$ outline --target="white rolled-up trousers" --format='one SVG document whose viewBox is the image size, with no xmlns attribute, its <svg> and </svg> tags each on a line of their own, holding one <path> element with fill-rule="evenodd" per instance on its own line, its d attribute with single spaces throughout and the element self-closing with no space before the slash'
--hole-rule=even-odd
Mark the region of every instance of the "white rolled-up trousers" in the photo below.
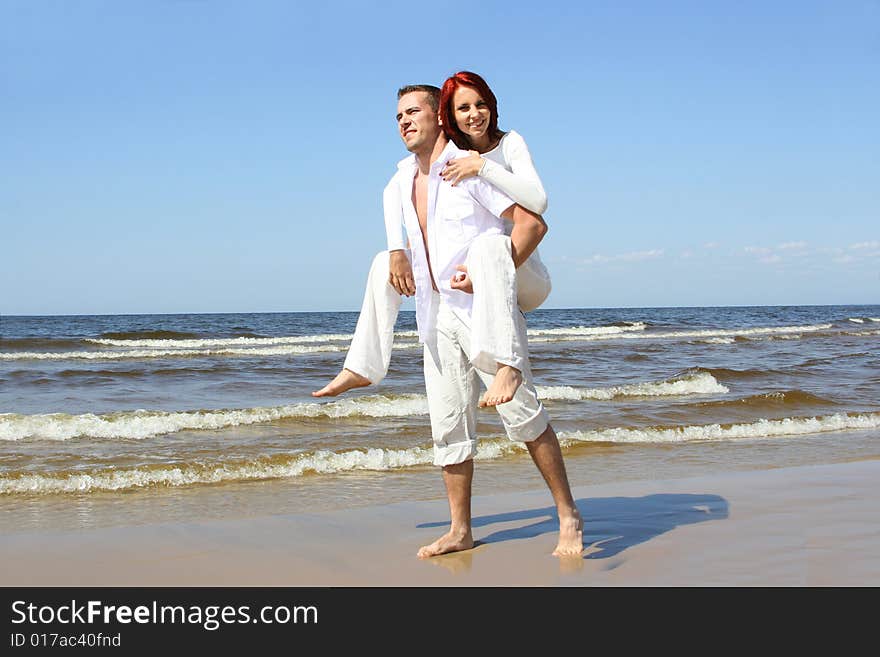
<svg viewBox="0 0 880 657">
<path fill-rule="evenodd" d="M 510 237 L 502 234 L 480 235 L 472 242 L 465 264 L 474 289 L 470 327 L 470 362 L 479 370 L 494 375 L 499 363 L 513 366 L 522 371 L 528 360 L 527 339 L 525 333 L 518 330 L 517 316 L 541 306 L 552 290 L 548 271 L 535 251 L 518 269 L 513 265 Z M 392 351 L 395 325 L 402 298 L 389 282 L 389 251 L 382 251 L 374 258 L 368 277 L 363 303 L 352 341 L 343 367 L 377 384 L 387 375 Z"/>
<path fill-rule="evenodd" d="M 477 411 L 481 385 L 488 388 L 496 376 L 473 366 L 470 350 L 472 340 L 471 329 L 454 310 L 438 299 L 439 295 L 433 292 L 435 298 L 432 306 L 436 311 L 436 343 L 424 346 L 424 374 L 433 443 L 433 463 L 437 466 L 455 465 L 474 458 L 477 453 Z M 529 442 L 541 437 L 549 425 L 548 413 L 539 398 L 534 386 L 527 353 L 521 365 L 522 380 L 511 400 L 495 407 L 510 441 Z M 515 312 L 515 329 L 525 345 L 526 327 L 524 314 Z"/>
</svg>

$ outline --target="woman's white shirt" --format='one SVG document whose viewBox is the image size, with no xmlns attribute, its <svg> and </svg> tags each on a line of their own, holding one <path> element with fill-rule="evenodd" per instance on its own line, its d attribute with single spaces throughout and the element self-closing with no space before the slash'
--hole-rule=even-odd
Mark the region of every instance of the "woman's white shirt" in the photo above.
<svg viewBox="0 0 880 657">
<path fill-rule="evenodd" d="M 483 154 L 484 163 L 478 175 L 512 198 L 516 203 L 537 214 L 542 215 L 546 212 L 548 201 L 546 192 L 535 168 L 527 144 L 520 134 L 512 130 L 505 134 L 495 148 Z M 388 184 L 383 193 L 383 201 L 388 251 L 408 248 L 403 226 L 399 186 Z"/>
</svg>

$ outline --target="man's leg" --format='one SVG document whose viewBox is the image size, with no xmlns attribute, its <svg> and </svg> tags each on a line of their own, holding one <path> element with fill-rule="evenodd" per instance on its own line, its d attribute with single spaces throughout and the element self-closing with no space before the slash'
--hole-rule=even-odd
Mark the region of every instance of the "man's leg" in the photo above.
<svg viewBox="0 0 880 657">
<path fill-rule="evenodd" d="M 526 443 L 529 453 L 551 491 L 560 521 L 560 531 L 558 543 L 553 555 L 558 556 L 581 555 L 583 548 L 583 521 L 574 501 L 568 480 L 559 442 L 553 428 L 548 424 L 547 429 L 536 439 Z"/>
<path fill-rule="evenodd" d="M 449 531 L 431 544 L 421 547 L 418 552 L 418 558 L 425 558 L 456 551 L 471 549 L 474 545 L 471 527 L 471 494 L 473 474 L 473 459 L 461 463 L 443 467 L 443 478 L 446 489 L 449 504 L 451 521 Z"/>
<path fill-rule="evenodd" d="M 578 555 L 582 552 L 583 524 L 571 494 L 560 446 L 555 433 L 549 423 L 548 415 L 534 388 L 527 350 L 522 365 L 523 381 L 509 402 L 496 406 L 508 436 L 512 440 L 525 443 L 533 460 L 547 483 L 555 503 L 560 522 L 560 532 L 558 544 L 553 554 L 557 556 Z M 514 327 L 525 344 L 526 326 L 523 315 L 516 315 Z M 476 371 L 487 387 L 491 386 L 491 376 L 478 370 Z"/>
<path fill-rule="evenodd" d="M 393 345 L 394 327 L 402 300 L 400 294 L 389 284 L 389 253 L 383 250 L 374 259 L 369 273 L 362 307 L 351 344 L 342 370 L 330 383 L 312 394 L 316 397 L 335 396 L 353 388 L 368 386 L 372 383 L 379 383 L 387 374 Z"/>
<path fill-rule="evenodd" d="M 427 344 L 424 353 L 424 372 L 434 449 L 434 464 L 441 467 L 450 508 L 451 522 L 449 531 L 431 544 L 422 547 L 418 552 L 420 559 L 473 547 L 471 524 L 471 487 L 473 475 L 473 458 L 476 453 L 476 403 L 479 392 L 478 379 L 460 344 L 459 329 L 462 325 L 447 307 L 442 306 L 438 309 L 436 350 L 433 354 Z"/>
</svg>

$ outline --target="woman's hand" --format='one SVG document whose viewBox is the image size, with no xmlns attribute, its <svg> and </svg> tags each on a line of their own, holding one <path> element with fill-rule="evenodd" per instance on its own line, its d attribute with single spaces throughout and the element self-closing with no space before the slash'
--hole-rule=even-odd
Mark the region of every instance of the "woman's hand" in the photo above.
<svg viewBox="0 0 880 657">
<path fill-rule="evenodd" d="M 441 177 L 454 186 L 458 181 L 477 175 L 484 164 L 484 160 L 477 151 L 471 150 L 467 157 L 453 159 L 449 161 L 444 169 L 441 173 Z"/>
<path fill-rule="evenodd" d="M 451 279 L 450 284 L 453 289 L 459 290 L 469 294 L 473 294 L 472 282 L 467 273 L 467 267 L 464 265 L 459 265 L 455 267 L 460 273 L 454 275 Z"/>
</svg>

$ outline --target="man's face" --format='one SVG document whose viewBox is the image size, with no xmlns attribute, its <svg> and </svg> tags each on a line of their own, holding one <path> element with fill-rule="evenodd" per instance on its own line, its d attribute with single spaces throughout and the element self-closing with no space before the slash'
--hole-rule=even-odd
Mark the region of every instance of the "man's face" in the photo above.
<svg viewBox="0 0 880 657">
<path fill-rule="evenodd" d="M 438 121 L 438 115 L 432 108 L 428 102 L 428 93 L 420 91 L 407 93 L 399 99 L 397 111 L 397 121 L 401 137 L 408 151 L 415 153 L 433 147 L 440 132 L 440 127 Z"/>
</svg>

